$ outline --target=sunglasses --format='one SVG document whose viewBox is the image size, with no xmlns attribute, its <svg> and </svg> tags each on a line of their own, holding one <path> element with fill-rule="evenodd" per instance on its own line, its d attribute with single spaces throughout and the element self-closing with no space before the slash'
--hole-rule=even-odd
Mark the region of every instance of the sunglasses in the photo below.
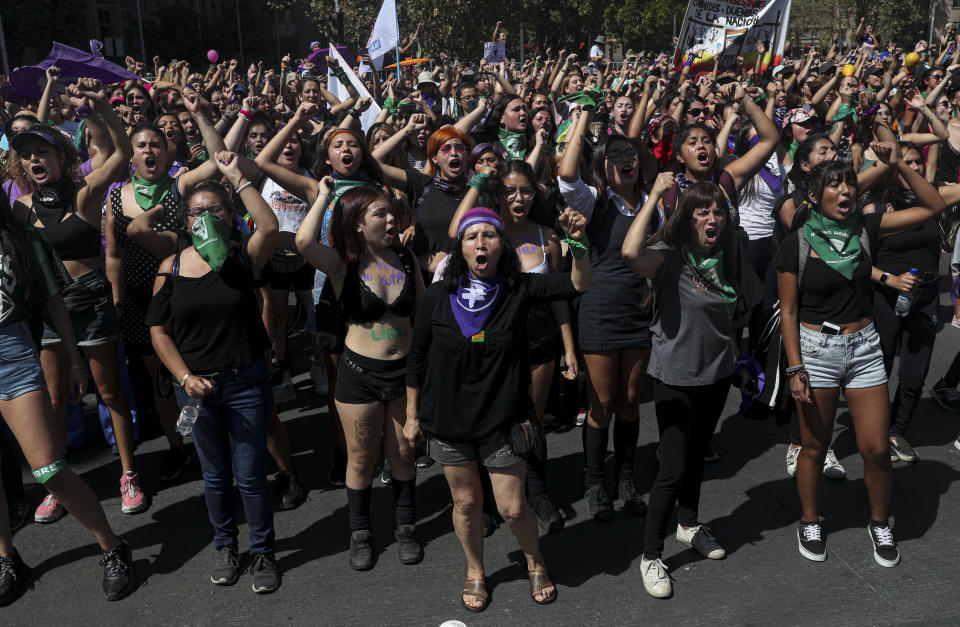
<svg viewBox="0 0 960 627">
<path fill-rule="evenodd" d="M 697 117 L 706 111 L 705 110 L 704 108 L 691 108 L 687 110 L 687 115 L 690 115 L 692 117 Z"/>
<path fill-rule="evenodd" d="M 208 212 L 221 217 L 230 209 L 222 205 L 214 205 L 207 207 L 191 207 L 187 209 L 187 215 L 194 218 L 199 217 Z"/>
<path fill-rule="evenodd" d="M 613 164 L 617 164 L 632 161 L 637 158 L 639 152 L 635 149 L 627 149 L 625 150 L 617 150 L 609 151 L 606 156 L 609 161 Z"/>
<path fill-rule="evenodd" d="M 467 147 L 463 144 L 444 144 L 438 149 L 442 153 L 447 153 L 453 151 L 459 153 L 465 153 Z"/>
</svg>

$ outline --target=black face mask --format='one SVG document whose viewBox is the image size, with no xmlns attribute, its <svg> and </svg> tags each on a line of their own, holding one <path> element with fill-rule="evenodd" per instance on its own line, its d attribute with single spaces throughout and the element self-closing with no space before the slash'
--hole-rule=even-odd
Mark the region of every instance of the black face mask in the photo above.
<svg viewBox="0 0 960 627">
<path fill-rule="evenodd" d="M 466 99 L 465 104 L 465 113 L 469 113 L 475 110 L 479 102 L 478 98 L 472 98 Z"/>
<path fill-rule="evenodd" d="M 52 186 L 38 186 L 33 193 L 33 208 L 40 222 L 46 228 L 54 226 L 60 222 L 68 209 L 75 203 L 75 186 L 70 177 L 66 176 Z"/>
</svg>

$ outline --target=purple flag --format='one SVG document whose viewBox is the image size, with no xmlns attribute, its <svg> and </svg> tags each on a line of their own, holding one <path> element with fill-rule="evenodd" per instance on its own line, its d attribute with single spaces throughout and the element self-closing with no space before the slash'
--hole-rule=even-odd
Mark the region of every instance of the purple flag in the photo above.
<svg viewBox="0 0 960 627">
<path fill-rule="evenodd" d="M 316 67 L 315 76 L 325 76 L 327 73 L 327 68 L 326 57 L 329 56 L 329 48 L 321 48 L 311 52 L 306 61 L 313 63 Z M 335 46 L 336 50 L 347 60 L 351 60 L 351 54 L 346 46 Z M 298 74 L 303 71 L 303 63 L 298 69 Z"/>
<path fill-rule="evenodd" d="M 54 92 L 60 94 L 64 93 L 67 85 L 77 83 L 79 78 L 96 78 L 107 84 L 141 78 L 126 69 L 99 56 L 54 41 L 51 51 L 45 59 L 35 66 L 28 66 L 15 71 L 10 76 L 10 81 L 14 89 L 22 96 L 35 100 L 41 98 L 46 82 L 45 70 L 49 67 L 55 65 L 61 69 L 61 75 Z"/>
</svg>

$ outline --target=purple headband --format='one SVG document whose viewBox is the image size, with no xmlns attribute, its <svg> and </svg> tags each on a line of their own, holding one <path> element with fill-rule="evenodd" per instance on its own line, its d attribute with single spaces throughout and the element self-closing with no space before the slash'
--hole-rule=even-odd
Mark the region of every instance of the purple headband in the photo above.
<svg viewBox="0 0 960 627">
<path fill-rule="evenodd" d="M 490 209 L 483 207 L 475 207 L 465 212 L 459 223 L 457 234 L 458 239 L 462 239 L 463 234 L 467 228 L 475 224 L 482 223 L 492 224 L 500 233 L 506 232 L 498 215 Z"/>
</svg>

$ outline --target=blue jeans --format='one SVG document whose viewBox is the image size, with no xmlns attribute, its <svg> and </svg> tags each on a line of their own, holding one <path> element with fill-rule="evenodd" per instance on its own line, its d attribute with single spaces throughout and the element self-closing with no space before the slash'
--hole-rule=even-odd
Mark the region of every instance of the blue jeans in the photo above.
<svg viewBox="0 0 960 627">
<path fill-rule="evenodd" d="M 275 538 L 272 495 L 266 476 L 267 435 L 272 403 L 272 393 L 266 359 L 261 359 L 240 369 L 200 375 L 213 382 L 214 390 L 204 397 L 192 434 L 201 465 L 209 519 L 215 531 L 216 548 L 237 543 L 238 531 L 235 518 L 236 507 L 233 484 L 235 478 L 249 527 L 250 550 L 252 554 L 273 552 Z M 182 407 L 187 398 L 184 388 L 175 387 L 178 402 Z"/>
</svg>

